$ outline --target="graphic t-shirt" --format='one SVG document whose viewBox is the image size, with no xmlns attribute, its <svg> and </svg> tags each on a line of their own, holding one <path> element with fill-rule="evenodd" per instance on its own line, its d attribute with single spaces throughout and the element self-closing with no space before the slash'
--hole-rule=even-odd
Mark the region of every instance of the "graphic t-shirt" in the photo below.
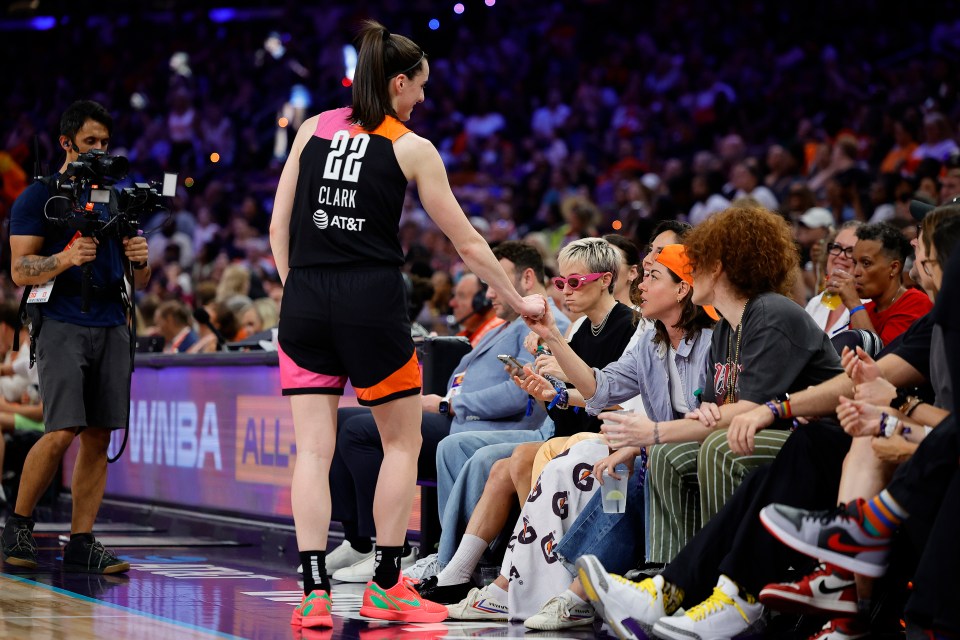
<svg viewBox="0 0 960 640">
<path fill-rule="evenodd" d="M 822 382 L 843 372 L 839 357 L 828 337 L 802 308 L 793 301 L 774 293 L 764 293 L 749 301 L 743 314 L 738 355 L 736 330 L 724 318 L 718 323 L 713 333 L 707 374 L 707 384 L 701 400 L 718 404 L 743 400 L 760 404 L 784 393 L 797 391 Z M 732 381 L 732 392 L 728 393 Z"/>
</svg>

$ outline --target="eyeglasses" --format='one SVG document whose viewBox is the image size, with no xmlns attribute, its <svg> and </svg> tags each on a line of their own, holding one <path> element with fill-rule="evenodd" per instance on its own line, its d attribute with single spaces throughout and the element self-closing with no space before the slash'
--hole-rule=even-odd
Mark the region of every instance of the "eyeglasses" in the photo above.
<svg viewBox="0 0 960 640">
<path fill-rule="evenodd" d="M 828 254 L 838 257 L 842 255 L 848 259 L 853 259 L 854 246 L 845 247 L 836 243 L 829 243 L 827 247 Z"/>
<path fill-rule="evenodd" d="M 931 269 L 928 265 L 935 264 L 939 264 L 939 261 L 935 259 L 924 259 L 920 261 L 920 265 L 926 274 L 931 277 L 933 276 Z"/>
<path fill-rule="evenodd" d="M 565 286 L 569 285 L 571 289 L 577 289 L 583 284 L 597 280 L 601 278 L 609 272 L 599 272 L 584 275 L 574 274 L 565 278 L 563 277 L 556 277 L 552 279 L 553 283 L 558 290 L 563 291 Z"/>
</svg>

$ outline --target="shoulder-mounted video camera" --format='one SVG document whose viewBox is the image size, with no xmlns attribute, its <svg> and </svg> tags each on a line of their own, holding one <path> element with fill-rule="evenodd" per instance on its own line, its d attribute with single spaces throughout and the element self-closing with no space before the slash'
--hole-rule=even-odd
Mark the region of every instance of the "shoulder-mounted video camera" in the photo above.
<svg viewBox="0 0 960 640">
<path fill-rule="evenodd" d="M 78 232 L 82 235 L 99 239 L 135 237 L 139 234 L 142 220 L 145 216 L 165 210 L 161 198 L 175 196 L 177 175 L 166 173 L 162 183 L 134 183 L 133 187 L 118 188 L 113 185 L 126 177 L 129 167 L 127 157 L 112 156 L 101 150 L 92 150 L 79 155 L 50 186 L 54 192 L 43 210 L 48 222 Z M 81 310 L 87 313 L 92 285 L 92 265 L 88 263 L 82 267 L 83 298 Z M 66 200 L 68 204 L 55 207 L 56 214 L 52 215 L 48 210 L 50 202 Z M 104 217 L 96 205 L 105 205 L 108 215 Z"/>
<path fill-rule="evenodd" d="M 69 163 L 56 182 L 56 194 L 68 200 L 70 204 L 65 213 L 55 218 L 47 217 L 52 221 L 61 223 L 87 236 L 120 238 L 136 236 L 140 230 L 141 217 L 165 210 L 161 198 L 175 196 L 177 174 L 165 174 L 162 183 L 136 183 L 131 187 L 119 189 L 112 185 L 126 177 L 129 167 L 127 157 L 110 155 L 100 150 L 92 150 L 79 155 L 75 161 Z M 107 219 L 103 219 L 95 209 L 96 204 L 105 204 L 109 212 Z"/>
</svg>

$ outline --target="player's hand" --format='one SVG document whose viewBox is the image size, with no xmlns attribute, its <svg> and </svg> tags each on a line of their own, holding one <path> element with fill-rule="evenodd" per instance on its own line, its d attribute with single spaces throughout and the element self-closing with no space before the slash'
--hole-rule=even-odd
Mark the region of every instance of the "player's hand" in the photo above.
<svg viewBox="0 0 960 640">
<path fill-rule="evenodd" d="M 530 318 L 536 320 L 542 319 L 548 310 L 548 306 L 543 296 L 539 294 L 523 297 L 520 309 L 517 309 L 518 313 L 525 318 Z"/>
</svg>

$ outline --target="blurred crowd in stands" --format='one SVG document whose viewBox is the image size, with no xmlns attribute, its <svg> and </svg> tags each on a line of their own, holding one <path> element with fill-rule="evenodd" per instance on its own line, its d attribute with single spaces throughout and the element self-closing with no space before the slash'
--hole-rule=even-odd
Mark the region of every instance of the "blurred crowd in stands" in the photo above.
<svg viewBox="0 0 960 640">
<path fill-rule="evenodd" d="M 915 233 L 907 204 L 912 198 L 937 205 L 960 194 L 958 67 L 960 24 L 942 22 L 953 1 L 934 11 L 870 1 L 789 6 L 776 3 L 644 2 L 590 1 L 468 3 L 462 15 L 439 10 L 440 29 L 430 30 L 431 3 L 326 3 L 313 9 L 291 4 L 243 20 L 174 2 L 163 12 L 148 3 L 126 15 L 65 14 L 50 31 L 8 30 L 1 45 L 11 65 L 0 107 L 0 216 L 6 219 L 13 199 L 33 177 L 37 160 L 49 174 L 62 160 L 55 147 L 58 114 L 76 98 L 93 98 L 108 106 L 118 118 L 110 151 L 130 157 L 133 180 L 159 179 L 164 171 L 179 172 L 180 185 L 169 212 L 145 221 L 154 271 L 152 285 L 138 300 L 144 327 L 153 327 L 163 302 L 178 299 L 189 309 L 203 306 L 228 341 L 273 327 L 282 290 L 274 269 L 267 233 L 276 183 L 296 126 L 312 113 L 349 103 L 349 44 L 359 19 L 370 15 L 421 43 L 431 58 L 431 79 L 410 126 L 440 148 L 458 199 L 474 224 L 492 243 L 522 238 L 540 247 L 549 263 L 570 240 L 616 232 L 646 247 L 653 226 L 669 218 L 698 223 L 740 198 L 750 198 L 793 221 L 806 265 L 817 261 L 827 229 L 849 220 L 888 221 L 909 235 Z M 452 287 L 463 269 L 452 246 L 430 221 L 410 191 L 400 232 L 417 293 L 427 301 L 421 320 L 430 332 L 446 333 Z M 201 325 L 198 350 L 217 348 Z M 6 275 L 1 295 L 17 300 L 18 294 Z M 797 299 L 815 295 L 815 277 Z"/>
</svg>

